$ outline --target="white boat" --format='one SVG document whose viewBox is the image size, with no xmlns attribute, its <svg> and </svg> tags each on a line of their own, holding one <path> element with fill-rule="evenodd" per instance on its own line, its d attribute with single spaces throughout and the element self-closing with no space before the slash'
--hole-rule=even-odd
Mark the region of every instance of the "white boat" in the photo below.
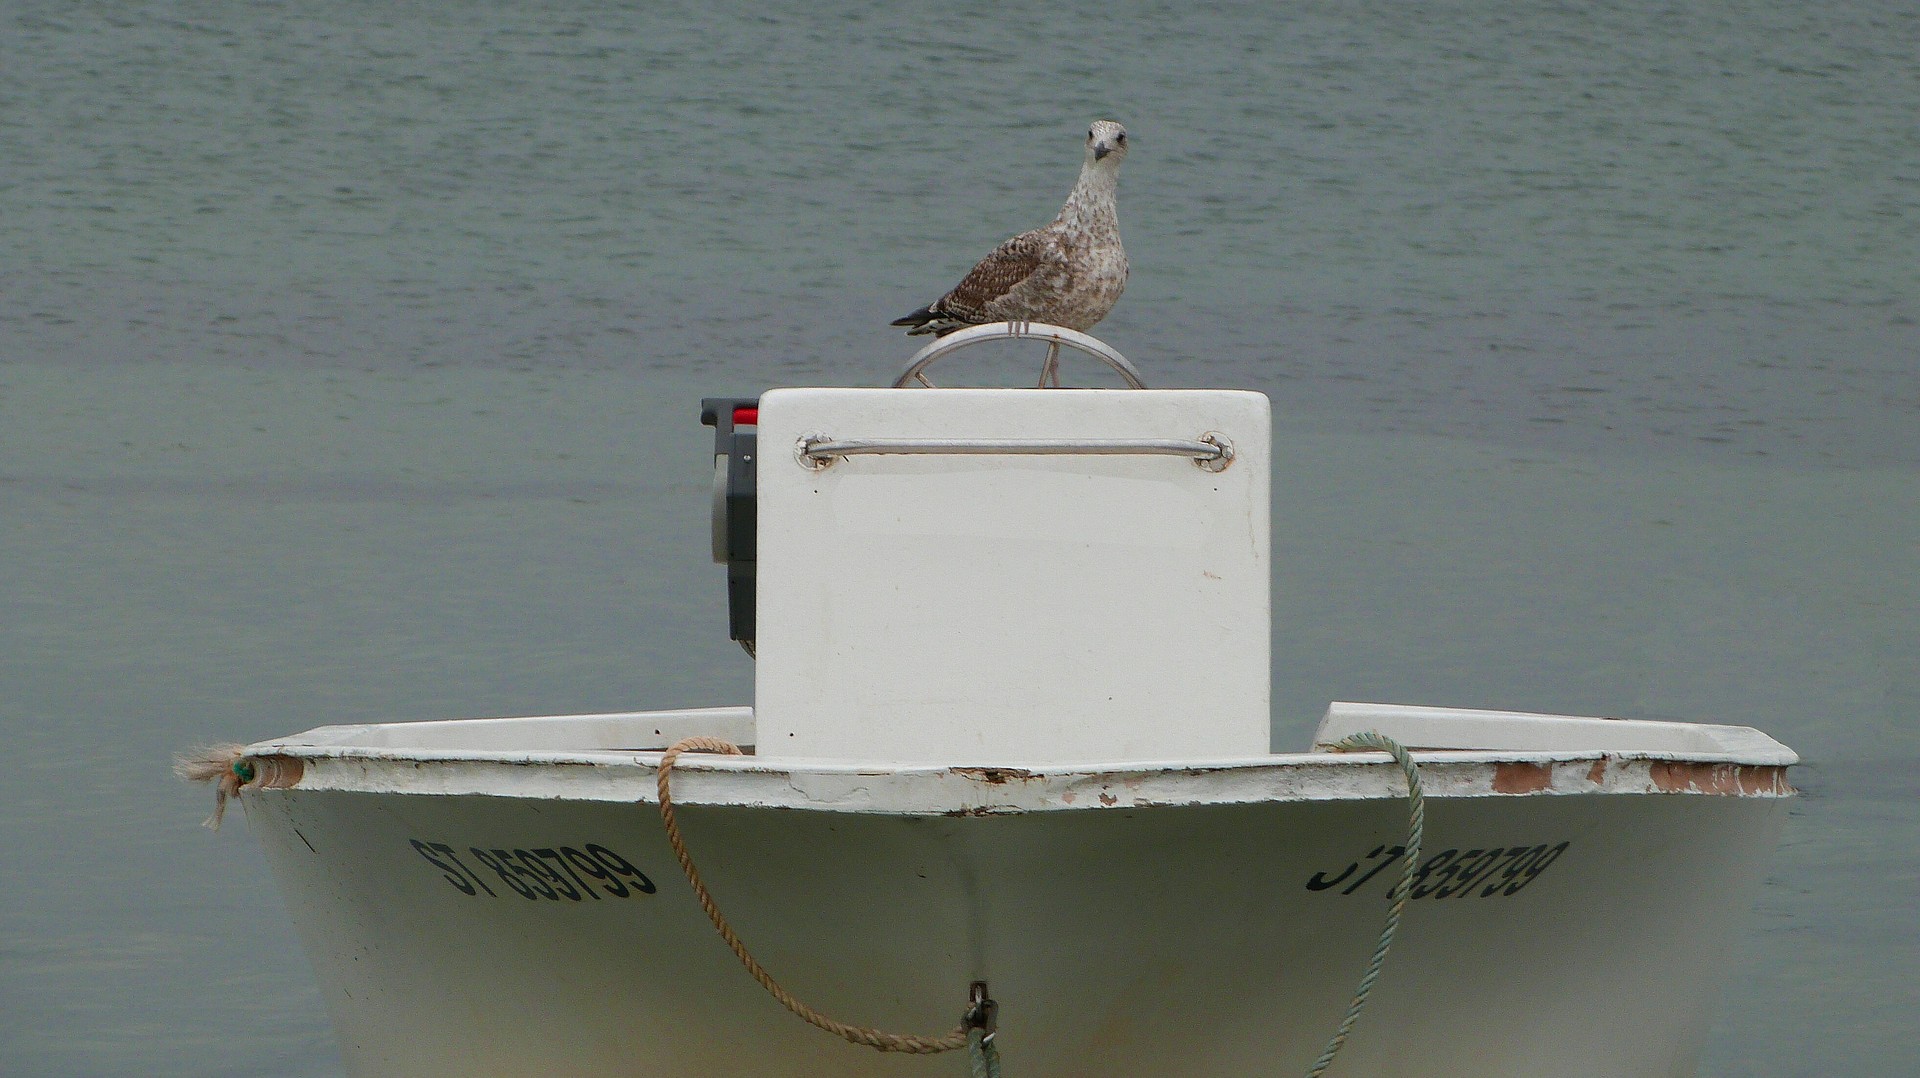
<svg viewBox="0 0 1920 1078">
<path fill-rule="evenodd" d="M 960 1073 L 959 1066 L 851 1045 L 797 1020 L 761 990 L 710 925 L 663 830 L 656 789 L 664 749 L 693 734 L 733 741 L 745 755 L 681 755 L 670 787 L 688 846 L 725 916 L 771 974 L 817 1010 L 862 1025 L 935 1036 L 955 1025 L 980 981 L 1000 1006 L 995 1041 L 1016 1078 L 1305 1074 L 1348 1009 L 1408 860 L 1408 787 L 1389 755 L 1333 750 L 1348 735 L 1373 730 L 1412 749 L 1425 792 L 1425 835 L 1397 935 L 1330 1075 L 1673 1077 L 1692 1074 L 1741 923 L 1786 813 L 1791 750 L 1745 727 L 1336 702 L 1297 752 L 1269 746 L 1268 409 L 1259 394 L 1208 391 L 792 389 L 718 411 L 716 554 L 729 563 L 735 633 L 756 652 L 755 707 L 326 727 L 245 748 L 243 800 L 321 985 L 354 1075 L 852 1076 Z M 963 331 L 928 347 L 901 381 L 922 381 L 932 360 L 984 338 L 1033 336 L 1105 357 L 1137 384 L 1126 362 L 1084 334 L 1016 324 Z"/>
</svg>

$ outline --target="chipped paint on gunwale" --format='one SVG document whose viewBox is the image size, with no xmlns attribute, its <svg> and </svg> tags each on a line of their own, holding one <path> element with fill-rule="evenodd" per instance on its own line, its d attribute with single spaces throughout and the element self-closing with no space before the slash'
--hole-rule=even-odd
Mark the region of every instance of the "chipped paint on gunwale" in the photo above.
<svg viewBox="0 0 1920 1078">
<path fill-rule="evenodd" d="M 1028 768 L 1007 766 L 881 767 L 739 757 L 683 756 L 675 770 L 676 801 L 694 804 L 904 815 L 964 816 L 1273 802 L 1405 798 L 1405 785 L 1397 767 L 1379 753 L 1278 755 L 1243 761 Z M 295 781 L 278 784 L 304 790 L 652 803 L 659 753 L 417 752 L 306 747 L 263 742 L 253 756 L 281 764 Z M 1618 794 L 1759 797 L 1794 797 L 1784 765 L 1715 758 L 1677 758 L 1670 754 L 1429 752 L 1418 754 L 1427 796 L 1449 798 Z"/>
</svg>

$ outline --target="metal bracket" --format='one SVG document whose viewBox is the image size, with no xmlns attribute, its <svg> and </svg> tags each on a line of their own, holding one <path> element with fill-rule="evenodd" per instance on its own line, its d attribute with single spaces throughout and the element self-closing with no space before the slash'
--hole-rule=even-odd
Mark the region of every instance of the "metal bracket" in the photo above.
<svg viewBox="0 0 1920 1078">
<path fill-rule="evenodd" d="M 971 1029 L 977 1028 L 983 1031 L 983 1041 L 990 1041 L 997 1034 L 998 1003 L 989 997 L 987 981 L 974 981 L 970 987 L 969 996 L 969 1006 L 962 1019 L 962 1028 Z"/>
</svg>

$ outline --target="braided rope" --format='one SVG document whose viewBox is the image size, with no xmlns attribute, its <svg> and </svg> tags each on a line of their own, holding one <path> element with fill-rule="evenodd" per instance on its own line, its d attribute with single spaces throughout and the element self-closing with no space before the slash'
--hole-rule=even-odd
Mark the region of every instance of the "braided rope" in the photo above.
<svg viewBox="0 0 1920 1078">
<path fill-rule="evenodd" d="M 1375 749 L 1389 753 L 1400 766 L 1408 782 L 1409 814 L 1408 837 L 1404 847 L 1405 868 L 1402 878 L 1391 893 L 1392 900 L 1378 942 L 1346 1014 L 1307 1077 L 1320 1078 L 1331 1065 L 1348 1038 L 1382 969 L 1413 887 L 1419 865 L 1424 829 L 1424 797 L 1416 766 L 1406 748 L 1385 735 L 1370 731 L 1349 736 L 1333 746 L 1336 751 Z"/>
<path fill-rule="evenodd" d="M 719 910 L 693 862 L 680 833 L 671 798 L 669 776 L 679 755 L 687 751 L 742 755 L 740 748 L 719 738 L 693 737 L 681 740 L 663 754 L 658 773 L 659 807 L 669 842 L 701 906 L 724 941 L 757 982 L 792 1013 L 816 1027 L 853 1042 L 883 1051 L 930 1054 L 968 1047 L 973 1078 L 1000 1078 L 998 1051 L 979 1026 L 963 1025 L 938 1038 L 891 1034 L 834 1020 L 807 1006 L 780 985 L 752 956 Z M 1384 966 L 1417 875 L 1424 832 L 1424 796 L 1417 768 L 1409 752 L 1395 740 L 1372 731 L 1349 736 L 1333 746 L 1337 751 L 1378 750 L 1391 754 L 1408 781 L 1409 825 L 1404 851 L 1405 870 L 1391 893 L 1391 901 L 1379 939 L 1346 1013 L 1307 1078 L 1322 1078 L 1347 1041 Z"/>
<path fill-rule="evenodd" d="M 717 906 L 695 866 L 680 832 L 670 794 L 670 774 L 677 759 L 684 751 L 742 755 L 740 748 L 722 739 L 709 737 L 688 737 L 677 742 L 662 755 L 658 773 L 658 804 L 668 840 L 701 906 L 723 940 L 755 980 L 791 1013 L 816 1027 L 854 1043 L 885 1052 L 932 1054 L 968 1047 L 968 1029 L 965 1024 L 939 1037 L 927 1037 L 893 1034 L 837 1021 L 814 1010 L 782 987 L 749 952 Z"/>
<path fill-rule="evenodd" d="M 975 1026 L 967 1032 L 971 1078 L 1001 1078 L 1001 1066 L 997 1049 L 992 1038 L 983 1028 Z"/>
<path fill-rule="evenodd" d="M 285 757 L 250 757 L 245 755 L 245 747 L 235 743 L 223 743 L 203 747 L 174 757 L 174 773 L 184 780 L 214 784 L 216 793 L 215 809 L 201 825 L 215 832 L 220 828 L 230 800 L 238 799 L 246 787 L 285 788 L 295 785 L 301 778 L 304 766 L 296 759 Z"/>
</svg>

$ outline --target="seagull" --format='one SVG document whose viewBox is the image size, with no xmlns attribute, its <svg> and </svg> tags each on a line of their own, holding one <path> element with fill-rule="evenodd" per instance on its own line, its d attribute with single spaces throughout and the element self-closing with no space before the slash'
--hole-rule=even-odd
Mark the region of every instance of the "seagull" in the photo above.
<svg viewBox="0 0 1920 1078">
<path fill-rule="evenodd" d="M 1120 123 L 1098 119 L 1088 129 L 1081 172 L 1057 217 L 1048 225 L 1018 234 L 998 246 L 944 296 L 890 324 L 908 327 L 909 335 L 927 334 L 944 335 L 972 325 L 1003 321 L 1033 321 L 1085 332 L 1109 313 L 1125 288 L 1129 267 L 1118 228 L 1116 197 L 1118 170 L 1128 151 L 1128 135 Z M 1042 370 L 1043 386 L 1051 376 L 1057 386 L 1057 344 L 1052 344 Z"/>
</svg>

